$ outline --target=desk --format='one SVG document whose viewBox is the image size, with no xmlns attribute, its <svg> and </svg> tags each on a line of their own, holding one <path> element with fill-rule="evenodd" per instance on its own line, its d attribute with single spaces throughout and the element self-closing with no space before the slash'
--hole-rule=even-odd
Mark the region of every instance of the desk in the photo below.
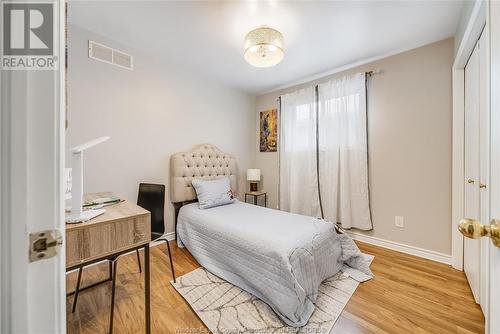
<svg viewBox="0 0 500 334">
<path fill-rule="evenodd" d="M 144 256 L 145 268 L 144 272 L 145 288 L 145 319 L 146 333 L 150 334 L 150 282 L 149 243 L 151 239 L 151 231 L 150 212 L 125 199 L 125 201 L 105 207 L 106 213 L 86 222 L 75 224 L 66 224 L 66 271 L 70 271 L 111 258 L 139 249 L 144 247 Z M 102 197 L 117 196 L 109 192 L 84 195 L 84 201 Z M 113 292 L 110 321 L 110 332 L 112 331 L 114 307 L 114 294 Z M 79 291 L 90 288 L 98 284 L 111 280 L 111 277 L 107 279 L 79 289 Z"/>
</svg>

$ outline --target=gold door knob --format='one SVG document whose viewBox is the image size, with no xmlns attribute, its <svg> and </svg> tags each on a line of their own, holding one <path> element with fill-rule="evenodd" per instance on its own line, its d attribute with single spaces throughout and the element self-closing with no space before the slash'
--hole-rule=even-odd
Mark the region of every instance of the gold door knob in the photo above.
<svg viewBox="0 0 500 334">
<path fill-rule="evenodd" d="M 467 182 L 467 183 L 472 184 L 476 182 L 472 179 L 468 179 Z"/>
<path fill-rule="evenodd" d="M 487 187 L 486 184 L 480 183 L 480 188 L 482 189 Z"/>
<path fill-rule="evenodd" d="M 465 236 L 472 239 L 476 239 L 485 236 L 491 238 L 492 242 L 496 247 L 500 247 L 500 220 L 495 219 L 491 220 L 490 225 L 485 225 L 481 224 L 478 220 L 472 219 L 461 219 L 458 229 Z"/>
</svg>

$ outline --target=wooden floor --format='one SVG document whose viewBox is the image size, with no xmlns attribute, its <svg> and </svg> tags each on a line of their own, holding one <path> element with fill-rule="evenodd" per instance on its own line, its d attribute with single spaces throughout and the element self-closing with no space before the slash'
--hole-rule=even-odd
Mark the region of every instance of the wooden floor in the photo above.
<svg viewBox="0 0 500 334">
<path fill-rule="evenodd" d="M 358 242 L 363 253 L 376 255 L 371 267 L 376 277 L 360 285 L 335 325 L 333 333 L 347 334 L 368 333 L 484 333 L 484 319 L 479 308 L 474 302 L 464 274 L 442 264 Z M 186 303 L 169 283 L 171 276 L 165 244 L 151 248 L 152 333 L 208 333 L 207 329 Z M 115 333 L 144 333 L 144 313 L 143 276 L 139 273 L 135 255 L 129 255 L 119 260 L 116 292 Z M 109 321 L 110 293 L 110 284 L 106 283 L 98 287 L 81 293 L 75 314 L 71 313 L 72 296 L 67 298 L 67 309 L 68 333 L 106 333 Z M 180 249 L 173 245 L 173 256 L 176 272 L 179 276 L 189 272 L 199 266 L 186 249 Z M 85 270 L 82 285 L 107 277 L 108 264 L 102 264 Z M 75 287 L 76 274 L 68 274 L 67 285 L 69 291 Z"/>
</svg>

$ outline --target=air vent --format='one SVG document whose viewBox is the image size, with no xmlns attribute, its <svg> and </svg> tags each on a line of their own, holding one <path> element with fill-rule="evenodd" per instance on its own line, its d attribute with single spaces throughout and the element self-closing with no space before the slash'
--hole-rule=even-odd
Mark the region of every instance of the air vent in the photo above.
<svg viewBox="0 0 500 334">
<path fill-rule="evenodd" d="M 130 55 L 118 50 L 114 49 L 93 41 L 89 40 L 89 58 L 93 59 L 107 63 L 124 68 L 131 70 L 133 69 L 133 56 Z"/>
<path fill-rule="evenodd" d="M 116 65 L 124 67 L 130 69 L 132 69 L 132 56 L 121 52 L 116 50 L 113 50 L 113 63 Z"/>
</svg>

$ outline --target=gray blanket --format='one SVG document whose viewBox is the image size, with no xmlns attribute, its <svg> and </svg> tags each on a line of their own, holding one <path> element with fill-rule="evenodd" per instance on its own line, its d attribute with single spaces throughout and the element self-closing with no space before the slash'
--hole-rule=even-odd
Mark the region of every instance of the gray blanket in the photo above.
<svg viewBox="0 0 500 334">
<path fill-rule="evenodd" d="M 180 247 L 186 247 L 200 264 L 214 274 L 258 297 L 265 302 L 289 325 L 299 327 L 305 325 L 313 312 L 320 284 L 326 279 L 341 271 L 360 281 L 368 280 L 373 276 L 365 259 L 353 241 L 345 234 L 337 233 L 335 225 L 320 219 L 260 207 L 239 202 L 232 204 L 204 210 L 199 209 L 196 203 L 186 205 L 180 210 L 177 227 L 178 243 Z"/>
</svg>

